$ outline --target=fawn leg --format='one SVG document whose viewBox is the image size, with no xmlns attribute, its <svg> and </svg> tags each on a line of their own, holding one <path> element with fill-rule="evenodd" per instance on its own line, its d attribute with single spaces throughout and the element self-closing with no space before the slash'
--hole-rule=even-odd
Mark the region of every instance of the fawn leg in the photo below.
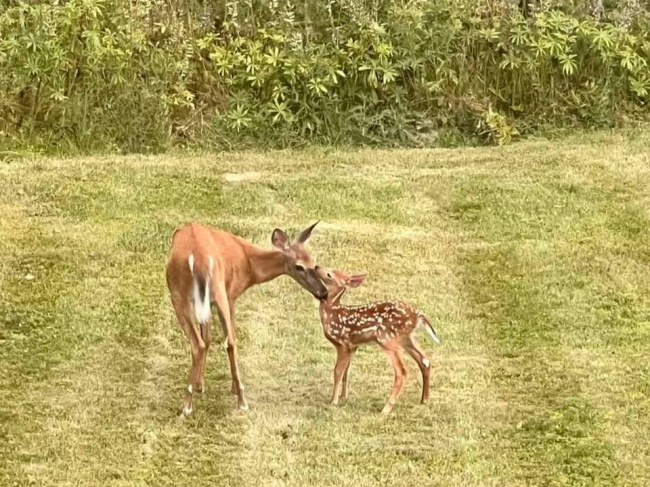
<svg viewBox="0 0 650 487">
<path fill-rule="evenodd" d="M 393 366 L 395 374 L 394 383 L 391 393 L 387 402 L 382 410 L 382 414 L 390 414 L 400 394 L 406 377 L 408 373 L 404 364 L 399 355 L 399 351 L 392 348 L 384 348 L 389 357 Z"/>
<path fill-rule="evenodd" d="M 351 361 L 353 355 L 355 351 L 354 349 L 350 350 L 350 355 L 347 366 L 343 374 L 341 392 L 340 399 L 343 401 L 347 400 L 348 394 L 348 378 Z"/>
<path fill-rule="evenodd" d="M 334 385 L 332 398 L 331 405 L 338 405 L 339 401 L 339 395 L 341 387 L 341 383 L 343 375 L 348 366 L 349 366 L 351 354 L 346 348 L 342 347 L 337 347 L 337 359 L 334 372 Z"/>
<path fill-rule="evenodd" d="M 404 342 L 404 345 L 407 352 L 417 363 L 422 375 L 423 382 L 423 386 L 421 402 L 423 404 L 428 401 L 430 389 L 430 371 L 431 363 L 422 352 L 412 337 L 407 337 Z"/>
</svg>

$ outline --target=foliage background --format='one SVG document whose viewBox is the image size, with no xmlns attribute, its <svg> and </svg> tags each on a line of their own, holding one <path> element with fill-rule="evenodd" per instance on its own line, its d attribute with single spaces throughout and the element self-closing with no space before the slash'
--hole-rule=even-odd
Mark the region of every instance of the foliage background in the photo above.
<svg viewBox="0 0 650 487">
<path fill-rule="evenodd" d="M 0 150 L 45 149 L 58 152 L 117 151 L 162 151 L 179 144 L 212 148 L 297 146 L 305 143 L 425 146 L 481 142 L 506 143 L 519 134 L 547 132 L 560 128 L 607 127 L 647 119 L 650 94 L 650 9 L 647 1 L 562 0 L 523 2 L 508 0 L 345 0 L 314 1 L 264 0 L 102 0 L 4 1 L 0 7 Z"/>
</svg>

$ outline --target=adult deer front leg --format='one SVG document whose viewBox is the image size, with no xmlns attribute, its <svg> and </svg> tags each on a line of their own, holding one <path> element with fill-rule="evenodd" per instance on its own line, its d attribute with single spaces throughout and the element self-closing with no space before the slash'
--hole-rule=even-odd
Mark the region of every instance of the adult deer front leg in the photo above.
<svg viewBox="0 0 650 487">
<path fill-rule="evenodd" d="M 249 408 L 244 393 L 244 387 L 240 380 L 238 365 L 238 356 L 235 329 L 235 325 L 234 308 L 233 303 L 229 300 L 223 287 L 216 290 L 216 300 L 226 337 L 227 347 L 231 372 L 232 386 L 232 390 L 238 397 L 238 407 L 242 410 L 248 410 Z"/>
</svg>

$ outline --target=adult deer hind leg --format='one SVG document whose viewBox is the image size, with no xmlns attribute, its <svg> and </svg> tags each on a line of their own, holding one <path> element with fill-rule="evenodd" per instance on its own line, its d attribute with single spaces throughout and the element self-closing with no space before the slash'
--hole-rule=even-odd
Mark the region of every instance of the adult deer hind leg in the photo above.
<svg viewBox="0 0 650 487">
<path fill-rule="evenodd" d="M 206 393 L 205 378 L 205 372 L 207 359 L 207 355 L 209 350 L 212 339 L 211 332 L 212 321 L 213 317 L 207 322 L 200 326 L 200 335 L 205 345 L 205 351 L 202 358 L 201 363 L 199 379 L 199 386 L 197 390 L 199 392 Z"/>
<path fill-rule="evenodd" d="M 192 410 L 193 391 L 200 388 L 202 362 L 204 362 L 206 347 L 200 333 L 192 319 L 192 314 L 188 303 L 177 297 L 172 296 L 172 301 L 179 323 L 190 343 L 191 356 L 192 362 L 189 373 L 189 383 L 185 393 L 185 398 L 182 409 L 183 414 L 187 416 L 191 414 Z"/>
<path fill-rule="evenodd" d="M 404 347 L 407 352 L 417 363 L 422 375 L 423 385 L 421 403 L 424 404 L 429 400 L 430 388 L 430 371 L 431 363 L 422 352 L 413 338 L 409 336 L 404 341 Z"/>
<path fill-rule="evenodd" d="M 404 382 L 408 374 L 408 372 L 399 354 L 399 350 L 391 346 L 384 346 L 383 348 L 389 357 L 394 369 L 394 374 L 395 374 L 393 387 L 391 393 L 387 402 L 382 410 L 382 414 L 389 414 L 391 413 L 403 387 Z"/>
<path fill-rule="evenodd" d="M 232 391 L 238 396 L 238 407 L 242 410 L 248 410 L 249 408 L 244 393 L 244 386 L 240 379 L 238 364 L 238 357 L 237 344 L 235 330 L 235 324 L 234 307 L 226 295 L 225 289 L 222 286 L 215 289 L 215 300 L 219 311 L 219 315 L 226 338 L 227 348 L 231 372 L 232 386 Z"/>
</svg>

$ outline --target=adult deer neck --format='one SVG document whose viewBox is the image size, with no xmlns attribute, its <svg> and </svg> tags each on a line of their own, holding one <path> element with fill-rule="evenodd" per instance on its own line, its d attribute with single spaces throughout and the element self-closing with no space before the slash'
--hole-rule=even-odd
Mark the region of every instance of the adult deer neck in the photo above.
<svg viewBox="0 0 650 487">
<path fill-rule="evenodd" d="M 285 274 L 285 258 L 283 253 L 279 250 L 268 250 L 252 245 L 246 250 L 250 267 L 252 271 L 254 283 L 259 284 L 267 282 Z"/>
</svg>

